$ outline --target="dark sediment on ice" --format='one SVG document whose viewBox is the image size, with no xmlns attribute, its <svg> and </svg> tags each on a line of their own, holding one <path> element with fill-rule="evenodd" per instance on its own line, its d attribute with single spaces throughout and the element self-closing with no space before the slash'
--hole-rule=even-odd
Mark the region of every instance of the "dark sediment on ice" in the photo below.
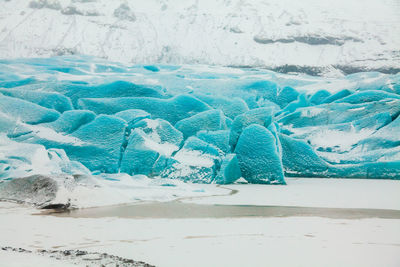
<svg viewBox="0 0 400 267">
<path fill-rule="evenodd" d="M 78 250 L 42 250 L 34 251 L 28 250 L 21 248 L 5 247 L 1 247 L 0 249 L 4 251 L 19 253 L 24 254 L 32 253 L 41 256 L 55 259 L 61 261 L 68 262 L 75 265 L 84 266 L 102 266 L 106 267 L 108 266 L 131 267 L 150 267 L 154 266 L 141 261 L 136 261 L 104 253 L 90 252 Z"/>
</svg>

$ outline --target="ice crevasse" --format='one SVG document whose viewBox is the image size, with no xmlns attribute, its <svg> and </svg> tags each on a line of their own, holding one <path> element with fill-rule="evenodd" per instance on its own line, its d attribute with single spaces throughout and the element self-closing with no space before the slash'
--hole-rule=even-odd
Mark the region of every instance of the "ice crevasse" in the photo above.
<svg viewBox="0 0 400 267">
<path fill-rule="evenodd" d="M 265 70 L 216 67 L 156 65 L 151 68 L 139 65 L 129 66 L 83 56 L 63 57 L 42 59 L 0 60 L 0 180 L 8 180 L 39 173 L 122 173 L 183 180 L 188 182 L 229 184 L 242 178 L 251 183 L 284 184 L 286 176 L 318 177 L 382 178 L 400 179 L 400 74 L 362 73 L 335 78 L 326 78 L 301 75 L 291 76 Z"/>
</svg>

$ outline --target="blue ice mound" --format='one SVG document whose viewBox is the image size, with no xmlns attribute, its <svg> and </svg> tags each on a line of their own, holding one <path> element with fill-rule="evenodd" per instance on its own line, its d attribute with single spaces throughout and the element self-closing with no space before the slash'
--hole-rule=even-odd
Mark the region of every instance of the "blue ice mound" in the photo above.
<svg viewBox="0 0 400 267">
<path fill-rule="evenodd" d="M 284 114 L 288 114 L 292 113 L 299 108 L 303 107 L 307 107 L 310 106 L 308 99 L 305 94 L 299 94 L 296 100 L 290 103 L 281 111 L 277 113 L 279 115 L 283 113 Z"/>
<path fill-rule="evenodd" d="M 263 126 L 256 124 L 252 124 L 244 129 L 239 139 L 235 149 L 238 159 L 243 178 L 252 183 L 262 183 L 285 184 L 282 162 L 279 150 L 276 144 L 276 140 L 273 134 Z"/>
<path fill-rule="evenodd" d="M 10 89 L 0 89 L 0 93 L 6 96 L 8 96 L 22 99 L 36 104 L 50 109 L 53 109 L 61 113 L 65 111 L 73 109 L 71 101 L 69 98 L 61 94 L 52 92 L 34 91 L 30 90 Z"/>
<path fill-rule="evenodd" d="M 130 174 L 143 174 L 149 176 L 155 176 L 160 174 L 166 166 L 171 155 L 178 150 L 183 140 L 183 134 L 172 126 L 169 122 L 161 119 L 152 120 L 150 119 L 142 119 L 133 126 L 134 130 L 130 134 L 128 142 L 123 150 L 120 171 Z"/>
<path fill-rule="evenodd" d="M 126 122 L 114 116 L 102 115 L 97 117 L 92 121 L 83 125 L 71 134 L 59 133 L 50 128 L 39 126 L 31 127 L 31 133 L 17 135 L 13 140 L 21 142 L 43 145 L 48 149 L 52 148 L 63 149 L 71 160 L 79 162 L 92 171 L 98 171 L 110 173 L 118 172 L 121 151 L 121 147 L 124 141 L 125 135 Z"/>
<path fill-rule="evenodd" d="M 61 115 L 57 111 L 43 107 L 33 103 L 17 98 L 0 95 L 0 112 L 13 119 L 17 121 L 21 121 L 30 124 L 37 124 L 46 122 L 50 122 L 55 120 Z"/>
<path fill-rule="evenodd" d="M 145 85 L 137 84 L 125 81 L 114 81 L 114 82 L 97 85 L 85 84 L 80 84 L 68 83 L 57 86 L 55 90 L 63 94 L 71 99 L 72 103 L 76 104 L 78 99 L 85 98 L 105 98 L 128 97 L 154 97 L 161 98 L 165 97 L 165 94 L 160 86 L 149 85 Z"/>
<path fill-rule="evenodd" d="M 295 139 L 280 133 L 279 137 L 282 147 L 282 161 L 285 171 L 285 175 L 289 176 L 320 177 L 327 173 L 329 168 L 328 164 L 319 157 L 315 152 L 312 147 L 302 140 Z"/>
<path fill-rule="evenodd" d="M 183 140 L 183 134 L 173 126 L 167 121 L 160 119 L 150 120 L 152 119 L 143 119 L 136 123 L 132 128 L 139 128 L 143 130 L 150 138 L 156 142 L 163 144 L 164 143 L 169 143 L 174 145 L 178 147 L 180 146 Z"/>
<path fill-rule="evenodd" d="M 222 111 L 218 110 L 208 110 L 210 111 L 205 111 L 197 114 L 185 119 L 178 121 L 175 125 L 176 128 L 182 132 L 185 138 L 196 135 L 198 131 L 205 130 L 213 131 L 222 130 L 226 130 L 227 126 L 225 121 L 225 117 Z"/>
<path fill-rule="evenodd" d="M 353 92 L 347 89 L 344 89 L 326 98 L 321 102 L 324 103 L 330 103 L 335 102 L 348 96 L 352 94 Z"/>
<path fill-rule="evenodd" d="M 366 178 L 377 179 L 375 178 L 399 179 L 400 175 L 398 172 L 400 166 L 399 155 L 398 151 L 392 151 L 385 155 L 380 150 L 379 155 L 373 154 L 364 157 L 361 162 L 353 159 L 362 159 L 357 156 L 352 158 L 354 162 L 340 162 L 340 164 L 332 164 L 327 162 L 320 158 L 308 144 L 301 140 L 294 139 L 284 135 L 280 135 L 280 138 L 283 152 L 282 159 L 285 171 L 285 175 L 297 177 L 313 177 Z M 386 157 L 389 158 L 389 161 L 382 160 Z M 395 160 L 390 162 L 390 158 L 395 158 Z M 297 157 L 300 153 L 303 157 Z"/>
<path fill-rule="evenodd" d="M 227 154 L 222 160 L 221 166 L 219 171 L 214 180 L 216 184 L 229 184 L 233 183 L 237 180 L 242 176 L 239 164 L 239 162 L 236 155 L 234 154 Z"/>
<path fill-rule="evenodd" d="M 278 104 L 277 97 L 279 88 L 277 84 L 275 82 L 266 80 L 260 80 L 249 83 L 248 85 L 244 85 L 242 90 L 255 93 L 256 97 L 258 101 L 263 100 L 268 100 L 277 104 Z"/>
<path fill-rule="evenodd" d="M 383 112 L 372 116 L 363 118 L 349 122 L 343 123 L 322 125 L 318 127 L 312 127 L 291 128 L 290 130 L 292 134 L 291 136 L 305 141 L 313 145 L 313 147 L 320 151 L 337 152 L 341 153 L 352 150 L 364 136 L 372 134 L 377 130 L 391 122 L 392 118 L 388 112 Z"/>
<path fill-rule="evenodd" d="M 337 103 L 343 103 L 358 104 L 362 103 L 378 101 L 386 99 L 400 99 L 400 95 L 395 94 L 393 93 L 389 93 L 384 91 L 370 90 L 366 90 L 368 91 L 363 91 L 347 96 L 335 101 Z"/>
<path fill-rule="evenodd" d="M 70 135 L 77 138 L 79 143 L 65 148 L 68 155 L 72 160 L 75 160 L 80 162 L 92 171 L 97 170 L 110 173 L 118 172 L 121 153 L 121 146 L 123 142 L 125 134 L 126 122 L 121 119 L 114 116 L 100 115 L 93 121 L 81 127 Z"/>
<path fill-rule="evenodd" d="M 236 97 L 230 98 L 212 95 L 199 94 L 195 94 L 196 97 L 202 101 L 209 105 L 213 108 L 222 110 L 225 115 L 229 118 L 234 119 L 236 116 L 241 114 L 249 110 L 249 109 L 246 103 L 243 99 Z"/>
<path fill-rule="evenodd" d="M 97 114 L 112 114 L 129 109 L 141 109 L 151 114 L 152 118 L 160 118 L 168 121 L 173 125 L 178 121 L 204 111 L 211 109 L 208 105 L 196 98 L 188 95 L 181 95 L 168 99 L 163 99 L 148 97 L 135 97 L 113 98 L 83 98 L 78 100 L 78 107 L 81 109 L 86 109 L 94 111 Z"/>
<path fill-rule="evenodd" d="M 300 93 L 293 88 L 288 86 L 284 86 L 279 92 L 276 99 L 276 103 L 281 107 L 279 108 L 284 108 L 290 103 L 297 100 Z"/>
<path fill-rule="evenodd" d="M 234 182 L 241 177 L 252 183 L 285 183 L 284 176 L 376 178 L 400 179 L 400 125 L 400 74 L 363 73 L 334 78 L 279 74 L 266 70 L 190 66 L 148 65 L 127 66 L 83 56 L 70 56 L 45 59 L 18 59 L 1 61 L 0 82 L 0 176 L 10 179 L 35 174 L 43 169 L 47 173 L 77 174 L 100 173 L 124 173 L 183 180 L 188 182 L 225 184 Z"/>
<path fill-rule="evenodd" d="M 244 113 L 240 115 L 235 118 L 232 124 L 229 140 L 230 145 L 234 148 L 237 142 L 239 137 L 244 129 L 248 126 L 252 124 L 258 124 L 263 126 L 268 127 L 272 121 L 273 115 L 274 110 L 270 108 L 265 107 L 253 109 Z"/>
<path fill-rule="evenodd" d="M 142 67 L 145 68 L 147 70 L 154 72 L 159 72 L 160 70 L 157 66 L 153 65 L 146 65 Z"/>
<path fill-rule="evenodd" d="M 7 133 L 9 130 L 14 128 L 16 123 L 13 119 L 11 119 L 6 115 L 2 113 L 0 113 L 0 132 L 5 133 Z"/>
<path fill-rule="evenodd" d="M 75 175 L 85 175 L 90 174 L 90 171 L 79 162 L 71 161 L 63 150 L 59 149 L 46 149 L 43 145 L 35 144 L 21 143 L 13 141 L 4 136 L 0 136 L 0 154 L 2 155 L 0 163 L 0 180 L 7 180 L 15 178 L 22 177 L 29 175 L 40 174 L 45 170 L 50 174 L 59 174 L 61 173 Z"/>
<path fill-rule="evenodd" d="M 377 149 L 369 151 L 363 151 L 361 146 L 355 148 L 347 153 L 333 154 L 335 153 L 321 153 L 321 158 L 322 158 L 329 163 L 334 165 L 343 164 L 357 164 L 369 162 L 369 163 L 378 162 L 394 162 L 400 160 L 400 148 L 399 146 L 391 148 L 385 148 Z"/>
<path fill-rule="evenodd" d="M 331 96 L 331 93 L 325 90 L 320 90 L 316 92 L 309 98 L 310 103 L 314 105 L 318 105 L 322 103 L 324 100 L 330 96 Z"/>
<path fill-rule="evenodd" d="M 394 179 L 400 179 L 399 168 L 400 170 L 400 161 L 390 161 L 388 162 L 368 162 L 346 166 L 345 166 L 338 171 L 339 174 L 338 177 L 358 178 L 377 179 L 375 178 Z"/>
<path fill-rule="evenodd" d="M 117 113 L 114 115 L 124 120 L 128 123 L 128 127 L 131 128 L 138 122 L 143 119 L 150 119 L 151 117 L 151 115 L 147 112 L 143 110 L 137 109 L 129 109 Z"/>
<path fill-rule="evenodd" d="M 222 130 L 212 131 L 202 130 L 197 133 L 197 137 L 202 140 L 208 143 L 213 145 L 221 150 L 222 153 L 228 153 L 231 149 L 229 142 L 230 131 L 228 130 Z"/>
<path fill-rule="evenodd" d="M 144 131 L 138 128 L 133 130 L 129 139 L 128 144 L 122 158 L 120 169 L 123 172 L 130 174 L 142 174 L 150 176 L 153 176 L 153 169 L 156 162 L 161 156 L 159 147 L 151 138 L 149 138 Z"/>
<path fill-rule="evenodd" d="M 190 151 L 195 151 L 208 155 L 217 159 L 220 155 L 219 151 L 217 147 L 198 138 L 193 136 L 194 137 L 188 138 L 184 144 L 183 149 Z"/>
<path fill-rule="evenodd" d="M 63 112 L 57 120 L 49 123 L 43 124 L 41 125 L 47 127 L 48 127 L 55 130 L 55 131 L 68 134 L 73 132 L 83 125 L 88 123 L 95 119 L 96 115 L 93 112 L 85 110 L 71 110 L 69 111 Z"/>
<path fill-rule="evenodd" d="M 280 109 L 279 105 L 267 99 L 261 98 L 263 97 L 251 96 L 243 96 L 247 104 L 250 109 L 254 109 L 262 107 L 267 107 L 271 108 L 276 112 L 278 112 Z"/>
<path fill-rule="evenodd" d="M 7 76 L 10 74 L 5 71 L 5 75 L 3 75 L 9 79 L 5 80 L 4 80 L 0 82 L 0 87 L 5 88 L 12 88 L 20 86 L 28 85 L 29 84 L 36 83 L 37 81 L 36 79 L 31 77 L 29 78 L 19 78 L 17 75 L 13 76 Z"/>
<path fill-rule="evenodd" d="M 11 138 L 17 138 L 21 136 L 31 135 L 33 132 L 31 125 L 19 122 L 9 118 L 9 117 L 5 115 L 0 112 L 0 133 L 5 134 L 6 137 Z"/>
<path fill-rule="evenodd" d="M 284 125 L 290 125 L 295 128 L 299 128 L 307 126 L 317 126 L 329 124 L 336 124 L 350 122 L 361 118 L 366 117 L 387 111 L 394 119 L 400 112 L 400 100 L 383 100 L 374 102 L 362 104 L 336 103 L 326 104 L 315 106 L 301 108 L 279 119 L 279 122 Z"/>
<path fill-rule="evenodd" d="M 351 82 L 355 82 L 358 84 L 354 87 L 359 91 L 370 90 L 380 90 L 393 93 L 400 94 L 399 88 L 400 80 L 398 73 L 394 75 L 382 75 L 382 73 L 376 72 L 371 72 L 367 73 L 356 73 L 346 76 L 346 80 Z"/>
<path fill-rule="evenodd" d="M 367 138 L 362 140 L 358 144 L 362 150 L 367 151 L 384 148 L 392 148 L 400 146 L 400 115 L 396 119 L 384 127 L 380 129 Z"/>
<path fill-rule="evenodd" d="M 217 169 L 220 165 L 221 160 L 218 148 L 196 137 L 192 136 L 186 140 L 184 146 L 174 155 L 168 168 L 163 172 L 162 176 L 174 179 L 178 179 L 200 183 L 210 183 L 214 182 Z"/>
</svg>

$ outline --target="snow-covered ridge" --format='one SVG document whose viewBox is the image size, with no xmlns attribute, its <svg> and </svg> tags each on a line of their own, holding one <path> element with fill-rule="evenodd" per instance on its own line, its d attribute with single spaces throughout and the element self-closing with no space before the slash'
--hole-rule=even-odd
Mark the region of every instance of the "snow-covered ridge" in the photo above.
<svg viewBox="0 0 400 267">
<path fill-rule="evenodd" d="M 129 1 L 121 0 L 112 1 L 102 0 L 0 0 L 0 58 L 6 58 L 61 55 L 66 54 L 85 54 L 127 63 L 210 64 L 214 65 L 266 67 L 283 72 L 301 72 L 336 75 L 341 72 L 348 73 L 365 70 L 377 70 L 394 73 L 400 69 L 400 29 L 394 25 L 400 24 L 400 4 L 396 0 L 369 1 L 357 0 L 322 1 L 312 0 L 302 1 L 280 0 L 231 0 L 183 1 L 151 0 L 147 1 L 133 0 Z"/>
</svg>

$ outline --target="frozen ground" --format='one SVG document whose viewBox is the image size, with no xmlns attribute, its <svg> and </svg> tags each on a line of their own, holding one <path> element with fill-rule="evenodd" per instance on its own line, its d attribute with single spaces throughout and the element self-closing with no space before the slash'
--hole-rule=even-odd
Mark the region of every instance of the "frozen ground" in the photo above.
<svg viewBox="0 0 400 267">
<path fill-rule="evenodd" d="M 246 185 L 227 185 L 223 187 L 239 191 L 235 194 L 226 196 L 186 199 L 183 202 L 202 204 L 238 205 L 288 206 L 311 207 L 340 208 L 388 209 L 400 210 L 400 184 L 398 181 L 386 180 L 345 179 L 291 178 L 287 178 L 287 186 L 264 186 L 248 184 Z"/>
<path fill-rule="evenodd" d="M 285 72 L 295 71 L 334 75 L 364 70 L 378 70 L 395 73 L 400 67 L 399 59 L 400 35 L 399 28 L 394 25 L 400 24 L 400 6 L 398 0 L 345 0 L 331 1 L 309 0 L 303 1 L 281 0 L 237 0 L 179 1 L 159 0 L 143 1 L 139 0 L 129 1 L 119 0 L 115 1 L 99 0 L 81 1 L 59 0 L 0 0 L 0 58 L 48 56 L 68 54 L 85 54 L 128 63 L 210 64 L 210 65 L 266 67 Z"/>
<path fill-rule="evenodd" d="M 53 266 L 68 267 L 75 266 L 71 263 L 61 262 L 55 259 L 41 256 L 34 254 L 26 254 L 22 255 L 18 252 L 0 250 L 0 258 L 3 264 L 6 263 L 8 267 L 18 267 L 41 266 L 47 266 L 45 267 Z"/>
<path fill-rule="evenodd" d="M 191 202 L 212 204 L 289 205 L 296 199 L 297 206 L 328 207 L 345 208 L 352 207 L 377 209 L 377 216 L 372 215 L 368 218 L 360 219 L 327 218 L 318 216 L 303 216 L 273 217 L 250 216 L 244 217 L 167 219 L 163 218 L 124 218 L 112 216 L 85 218 L 77 216 L 62 217 L 49 215 L 39 215 L 37 210 L 16 204 L 0 203 L 0 224 L 1 246 L 21 247 L 29 250 L 42 249 L 75 249 L 106 253 L 145 262 L 159 266 L 313 266 L 398 266 L 400 262 L 400 219 L 380 219 L 379 210 L 394 209 L 400 211 L 398 196 L 398 181 L 377 180 L 303 179 L 288 179 L 291 186 L 229 185 L 239 192 L 230 196 L 196 199 Z M 337 199 L 343 199 L 336 202 L 330 201 L 335 190 Z M 288 198 L 292 193 L 290 187 L 296 187 L 295 197 Z M 352 182 L 358 182 L 358 188 L 351 187 Z M 249 192 L 253 192 L 254 198 L 248 198 Z M 363 201 L 359 198 L 370 200 L 370 205 Z M 313 201 L 307 198 L 313 196 Z"/>
<path fill-rule="evenodd" d="M 126 259 L 104 253 L 89 252 L 80 250 L 26 250 L 21 248 L 1 247 L 0 250 L 0 257 L 6 266 L 26 267 L 35 266 L 62 266 L 60 267 L 69 266 L 96 266 L 109 267 L 113 266 L 124 267 L 154 267 L 154 266 L 141 262 L 130 259 Z"/>
</svg>

